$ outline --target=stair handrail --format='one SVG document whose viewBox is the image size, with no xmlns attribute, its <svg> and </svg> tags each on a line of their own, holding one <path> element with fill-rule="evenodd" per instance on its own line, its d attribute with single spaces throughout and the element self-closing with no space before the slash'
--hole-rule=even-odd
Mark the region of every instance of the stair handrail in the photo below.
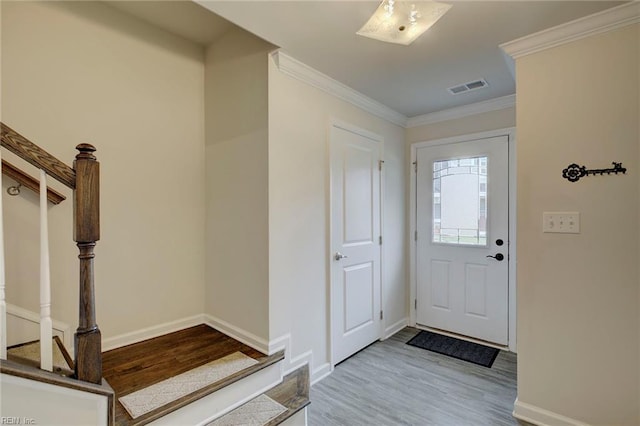
<svg viewBox="0 0 640 426">
<path fill-rule="evenodd" d="M 0 145 L 73 190 L 74 231 L 73 238 L 79 250 L 80 268 L 79 299 L 79 324 L 74 337 L 75 358 L 74 367 L 76 379 L 100 385 L 102 378 L 101 334 L 96 321 L 95 311 L 94 270 L 94 250 L 96 243 L 100 238 L 99 209 L 99 163 L 94 154 L 96 148 L 89 144 L 80 144 L 75 148 L 80 152 L 76 155 L 72 168 L 64 163 L 5 124 L 0 122 Z"/>
<path fill-rule="evenodd" d="M 2 174 L 7 176 L 18 183 L 18 187 L 12 187 L 17 189 L 16 193 L 10 193 L 10 195 L 18 195 L 20 192 L 20 187 L 28 189 L 34 192 L 38 193 L 40 184 L 38 179 L 35 178 L 23 171 L 16 166 L 6 160 L 2 159 L 1 163 L 2 167 Z M 55 205 L 59 204 L 67 198 L 55 189 L 48 187 L 47 190 L 47 195 L 48 201 Z"/>
<path fill-rule="evenodd" d="M 71 189 L 75 189 L 77 179 L 75 170 L 23 136 L 9 127 L 5 123 L 0 123 L 1 144 L 16 155 L 34 166 L 45 171 L 49 175 L 65 185 Z"/>
</svg>

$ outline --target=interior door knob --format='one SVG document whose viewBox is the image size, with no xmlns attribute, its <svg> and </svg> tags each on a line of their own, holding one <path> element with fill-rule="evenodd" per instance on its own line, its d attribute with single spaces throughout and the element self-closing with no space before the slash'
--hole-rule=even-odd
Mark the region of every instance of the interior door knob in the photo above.
<svg viewBox="0 0 640 426">
<path fill-rule="evenodd" d="M 336 252 L 334 256 L 334 258 L 337 262 L 338 261 L 344 258 L 348 258 L 348 256 L 343 254 L 339 252 Z"/>
<path fill-rule="evenodd" d="M 498 253 L 494 256 L 492 255 L 488 255 L 485 257 L 492 258 L 493 258 L 497 260 L 497 261 L 501 261 L 504 260 L 504 255 L 502 253 Z"/>
</svg>

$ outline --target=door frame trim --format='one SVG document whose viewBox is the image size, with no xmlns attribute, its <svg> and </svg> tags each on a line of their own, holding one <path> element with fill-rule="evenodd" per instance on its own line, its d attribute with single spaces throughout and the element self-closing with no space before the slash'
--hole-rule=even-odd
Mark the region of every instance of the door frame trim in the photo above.
<svg viewBox="0 0 640 426">
<path fill-rule="evenodd" d="M 457 143 L 502 136 L 508 136 L 508 167 L 509 179 L 508 188 L 509 204 L 508 227 L 509 231 L 508 270 L 508 349 L 512 352 L 517 352 L 517 336 L 516 332 L 517 318 L 516 312 L 517 306 L 516 263 L 516 219 L 516 127 L 511 127 L 496 130 L 412 143 L 411 150 L 409 188 L 409 237 L 410 262 L 409 269 L 410 291 L 410 304 L 409 308 L 410 316 L 409 325 L 416 327 L 416 311 L 414 302 L 417 297 L 417 276 L 416 241 L 414 237 L 417 227 L 416 207 L 417 187 L 416 181 L 417 175 L 413 165 L 417 157 L 417 149 L 427 147 Z"/>
<path fill-rule="evenodd" d="M 333 346 L 333 337 L 335 331 L 333 325 L 333 281 L 332 260 L 334 243 L 333 238 L 333 230 L 334 226 L 332 214 L 333 209 L 332 196 L 333 198 L 332 188 L 331 139 L 332 129 L 336 127 L 354 133 L 372 140 L 378 143 L 380 148 L 380 160 L 384 162 L 384 137 L 380 135 L 334 117 L 330 117 L 328 124 L 328 129 L 326 147 L 327 176 L 326 180 L 327 184 L 327 211 L 326 215 L 327 219 L 327 240 L 328 244 L 327 261 L 326 265 L 328 289 L 327 290 L 327 320 L 329 333 L 328 334 L 328 354 L 329 358 L 330 372 L 334 370 L 335 366 Z M 385 169 L 383 166 L 380 175 L 379 201 L 380 229 L 380 235 L 384 235 L 384 187 Z M 383 245 L 379 245 L 380 255 L 380 309 L 384 311 L 384 254 Z M 379 321 L 378 339 L 382 339 L 385 326 L 385 318 Z"/>
</svg>

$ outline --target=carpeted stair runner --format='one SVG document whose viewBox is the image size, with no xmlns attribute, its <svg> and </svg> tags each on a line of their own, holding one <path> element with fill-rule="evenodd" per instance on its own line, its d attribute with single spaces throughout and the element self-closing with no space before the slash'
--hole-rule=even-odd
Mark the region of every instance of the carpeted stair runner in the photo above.
<svg viewBox="0 0 640 426">
<path fill-rule="evenodd" d="M 238 351 L 229 355 L 181 374 L 142 389 L 119 398 L 119 401 L 134 419 L 183 397 L 187 395 L 254 365 L 259 362 Z"/>
<path fill-rule="evenodd" d="M 23 364 L 31 365 L 35 367 L 39 368 L 40 364 L 40 341 L 33 341 L 9 347 L 7 350 L 8 359 Z M 64 347 L 62 342 L 58 336 L 54 336 L 52 345 L 53 353 L 53 371 L 65 375 L 71 375 L 73 372 L 73 363 L 70 356 Z"/>
<path fill-rule="evenodd" d="M 263 426 L 273 419 L 285 412 L 287 408 L 265 395 L 262 394 L 212 422 L 207 424 L 207 426 L 236 426 L 240 425 L 247 426 Z"/>
</svg>

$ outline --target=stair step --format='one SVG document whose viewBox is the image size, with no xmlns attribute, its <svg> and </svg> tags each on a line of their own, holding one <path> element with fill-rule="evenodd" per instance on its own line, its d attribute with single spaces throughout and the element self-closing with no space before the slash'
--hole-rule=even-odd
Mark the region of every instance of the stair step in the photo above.
<svg viewBox="0 0 640 426">
<path fill-rule="evenodd" d="M 263 426 L 283 413 L 288 409 L 264 394 L 262 394 L 257 397 L 252 399 L 244 404 L 210 423 L 206 426 L 235 426 L 239 425 L 248 426 Z"/>
<path fill-rule="evenodd" d="M 20 364 L 38 368 L 40 368 L 40 340 L 33 341 L 11 346 L 7 348 L 7 359 Z M 53 336 L 53 373 L 69 377 L 73 376 L 74 372 L 74 365 L 71 357 L 60 338 L 57 336 Z"/>
<path fill-rule="evenodd" d="M 119 402 L 123 405 L 134 419 L 199 390 L 226 379 L 232 375 L 240 372 L 258 363 L 259 362 L 239 352 L 232 354 L 168 379 L 127 395 L 119 398 Z"/>
<path fill-rule="evenodd" d="M 115 424 L 120 425 L 140 425 L 147 424 L 211 394 L 233 384 L 278 362 L 284 358 L 284 351 L 268 356 L 221 333 L 208 326 L 203 324 L 103 353 L 103 375 L 115 391 L 117 399 L 141 390 L 238 352 L 254 360 L 250 366 L 192 392 L 133 419 L 119 400 L 116 404 Z"/>
<path fill-rule="evenodd" d="M 208 424 L 207 426 L 233 426 L 237 425 L 252 426 L 272 426 L 280 424 L 290 418 L 310 404 L 309 397 L 309 377 L 308 366 L 305 365 L 285 377 L 281 383 L 264 393 Z"/>
<path fill-rule="evenodd" d="M 287 407 L 287 411 L 268 423 L 267 426 L 271 426 L 279 424 L 290 418 L 310 404 L 310 393 L 309 389 L 310 383 L 309 369 L 308 365 L 304 365 L 293 372 L 284 377 L 283 382 L 265 393 L 268 396 L 272 399 Z"/>
</svg>

